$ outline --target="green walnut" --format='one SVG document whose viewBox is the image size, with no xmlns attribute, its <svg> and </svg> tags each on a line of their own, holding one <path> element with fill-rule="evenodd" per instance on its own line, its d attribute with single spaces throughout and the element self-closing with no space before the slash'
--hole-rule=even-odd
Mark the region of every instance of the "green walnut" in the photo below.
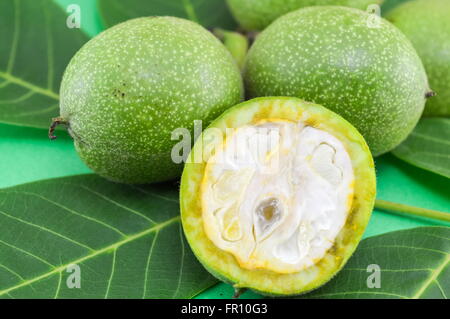
<svg viewBox="0 0 450 319">
<path fill-rule="evenodd" d="M 239 288 L 249 288 L 266 295 L 297 295 L 317 288 L 332 278 L 345 264 L 356 248 L 368 222 L 373 208 L 376 189 L 374 163 L 369 149 L 364 139 L 354 127 L 340 116 L 325 108 L 296 98 L 280 97 L 268 97 L 250 100 L 228 110 L 208 127 L 194 145 L 182 175 L 180 199 L 182 223 L 187 240 L 198 259 L 214 276 Z"/>
<path fill-rule="evenodd" d="M 287 13 L 304 7 L 322 5 L 335 5 L 351 7 L 366 10 L 370 5 L 379 4 L 383 1 L 381 0 L 227 0 L 230 9 L 233 15 L 242 27 L 247 30 L 254 31 L 262 30 L 279 17 Z"/>
<path fill-rule="evenodd" d="M 249 52 L 244 69 L 244 80 L 249 97 L 272 96 L 294 96 L 323 105 L 342 116 L 355 126 L 365 138 L 375 156 L 388 152 L 401 143 L 410 133 L 416 125 L 422 114 L 427 96 L 431 95 L 426 74 L 420 58 L 408 39 L 396 28 L 385 20 L 375 15 L 355 9 L 335 6 L 318 6 L 301 9 L 280 18 L 259 35 Z"/>
<path fill-rule="evenodd" d="M 226 109 L 240 102 L 243 97 L 243 85 L 240 71 L 234 60 L 223 44 L 208 31 L 196 23 L 173 17 L 149 17 L 131 20 L 110 28 L 85 44 L 70 62 L 63 76 L 60 95 L 60 117 L 55 119 L 51 129 L 50 137 L 56 124 L 65 124 L 74 140 L 76 149 L 83 161 L 98 174 L 113 181 L 137 184 L 169 180 L 181 176 L 182 166 L 173 162 L 171 158 L 171 150 L 176 141 L 172 141 L 171 134 L 177 128 L 193 129 L 195 119 L 209 123 Z"/>
<path fill-rule="evenodd" d="M 450 116 L 450 1 L 446 0 L 418 0 L 405 3 L 391 11 L 386 18 L 396 26 L 409 38 L 416 49 L 424 64 L 433 91 L 437 93 L 437 96 L 427 102 L 424 114 L 431 116 Z"/>
</svg>

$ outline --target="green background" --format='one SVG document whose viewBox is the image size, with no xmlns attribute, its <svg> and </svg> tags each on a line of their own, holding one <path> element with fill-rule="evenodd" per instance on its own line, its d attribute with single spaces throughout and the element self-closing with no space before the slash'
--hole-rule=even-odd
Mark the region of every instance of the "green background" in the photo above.
<svg viewBox="0 0 450 319">
<path fill-rule="evenodd" d="M 1 156 L 0 167 L 0 187 L 6 187 L 43 179 L 88 173 L 92 172 L 79 159 L 75 151 L 70 137 L 64 132 L 58 132 L 58 140 L 50 141 L 47 137 L 47 131 L 41 129 L 27 128 L 0 124 L 0 152 Z M 388 200 L 406 204 L 444 211 L 448 211 L 450 204 L 450 180 L 412 166 L 397 159 L 388 154 L 376 159 L 378 185 L 377 190 L 379 199 Z M 365 234 L 366 237 L 395 230 L 421 226 L 438 225 L 445 225 L 444 223 L 375 211 Z M 103 28 L 94 0 L 57 0 L 65 8 L 68 4 L 77 3 L 81 6 L 82 18 L 81 22 L 82 28 L 88 35 L 93 36 L 99 33 Z M 230 285 L 220 284 L 201 294 L 198 298 L 230 298 L 234 291 Z M 254 298 L 260 297 L 252 292 L 247 292 L 241 297 Z"/>
</svg>

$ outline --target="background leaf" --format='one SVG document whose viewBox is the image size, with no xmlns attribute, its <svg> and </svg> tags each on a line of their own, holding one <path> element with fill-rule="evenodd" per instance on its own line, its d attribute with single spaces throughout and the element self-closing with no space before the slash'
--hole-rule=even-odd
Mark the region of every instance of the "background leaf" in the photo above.
<svg viewBox="0 0 450 319">
<path fill-rule="evenodd" d="M 384 15 L 389 11 L 394 8 L 403 3 L 412 0 L 384 0 L 382 6 L 381 5 L 382 15 Z"/>
<path fill-rule="evenodd" d="M 69 29 L 66 25 L 67 16 L 64 11 L 51 0 L 2 0 L 0 4 L 0 37 L 1 41 L 0 52 L 0 122 L 44 128 L 48 128 L 52 117 L 58 115 L 58 93 L 63 71 L 72 56 L 87 40 L 87 36 L 78 29 Z"/>
<path fill-rule="evenodd" d="M 134 0 L 99 0 L 99 8 L 105 27 L 109 27 L 116 24 L 132 18 L 147 16 L 174 16 L 189 19 L 197 22 L 206 27 L 220 27 L 230 29 L 236 28 L 236 24 L 230 13 L 224 0 L 154 0 L 150 1 Z"/>
<path fill-rule="evenodd" d="M 399 158 L 411 164 L 444 176 L 450 178 L 450 119 L 444 118 L 423 118 L 415 129 L 410 135 L 407 140 L 394 150 L 393 154 Z"/>
<path fill-rule="evenodd" d="M 178 192 L 174 185 L 162 184 L 143 188 L 112 183 L 93 175 L 85 175 L 44 181 L 0 190 L 0 224 L 2 228 L 0 235 L 0 297 L 7 298 L 191 298 L 217 282 L 214 278 L 210 276 L 196 260 L 183 236 L 179 216 Z M 69 289 L 66 284 L 69 274 L 66 267 L 71 264 L 78 264 L 81 269 L 81 289 Z"/>
<path fill-rule="evenodd" d="M 397 231 L 369 238 L 362 241 L 354 254 L 345 267 L 331 282 L 314 292 L 304 295 L 304 298 L 446 298 L 450 296 L 450 227 L 421 227 L 413 229 Z M 371 273 L 367 272 L 367 266 L 375 263 L 381 267 L 381 288 L 367 288 L 367 279 Z"/>
</svg>

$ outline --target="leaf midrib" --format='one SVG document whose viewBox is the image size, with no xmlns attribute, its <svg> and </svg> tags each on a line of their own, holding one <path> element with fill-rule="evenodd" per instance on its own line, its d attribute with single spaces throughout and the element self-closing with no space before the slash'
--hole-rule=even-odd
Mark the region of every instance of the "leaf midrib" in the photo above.
<svg viewBox="0 0 450 319">
<path fill-rule="evenodd" d="M 34 278 L 26 280 L 17 285 L 0 291 L 0 296 L 7 294 L 12 291 L 32 284 L 38 281 L 46 278 L 50 276 L 55 274 L 60 273 L 66 269 L 69 265 L 74 264 L 79 264 L 85 261 L 107 252 L 111 250 L 115 251 L 118 248 L 132 241 L 136 240 L 149 234 L 160 230 L 171 225 L 172 224 L 180 221 L 180 216 L 176 216 L 172 218 L 150 228 L 142 232 L 129 236 L 122 240 L 114 244 L 108 246 L 78 259 L 61 266 L 57 267 L 50 271 Z"/>
<path fill-rule="evenodd" d="M 423 294 L 429 287 L 433 281 L 435 281 L 437 278 L 441 273 L 445 267 L 450 261 L 450 254 L 447 255 L 447 256 L 438 268 L 435 269 L 431 275 L 424 284 L 417 292 L 412 298 L 412 299 L 416 299 L 420 298 Z"/>
</svg>

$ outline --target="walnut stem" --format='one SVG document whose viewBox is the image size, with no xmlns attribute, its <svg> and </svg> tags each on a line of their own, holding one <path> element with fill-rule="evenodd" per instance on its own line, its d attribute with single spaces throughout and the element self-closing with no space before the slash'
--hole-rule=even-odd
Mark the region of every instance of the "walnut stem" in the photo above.
<svg viewBox="0 0 450 319">
<path fill-rule="evenodd" d="M 49 129 L 48 134 L 49 139 L 53 140 L 57 138 L 54 134 L 55 130 L 58 125 L 67 125 L 68 123 L 69 122 L 60 117 L 58 117 L 52 119 L 52 122 Z"/>
</svg>

